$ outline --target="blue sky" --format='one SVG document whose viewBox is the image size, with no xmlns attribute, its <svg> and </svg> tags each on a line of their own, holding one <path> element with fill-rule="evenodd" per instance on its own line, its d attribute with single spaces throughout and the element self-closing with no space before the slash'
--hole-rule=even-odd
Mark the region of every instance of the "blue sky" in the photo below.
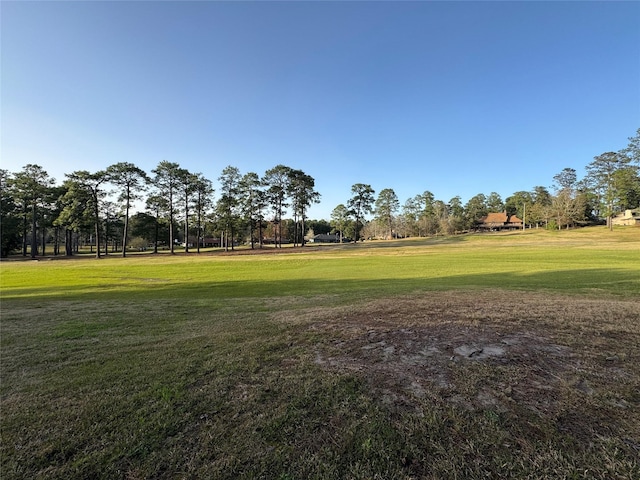
<svg viewBox="0 0 640 480">
<path fill-rule="evenodd" d="M 328 218 L 333 207 L 349 199 L 353 183 L 369 183 L 377 191 L 392 187 L 401 201 L 428 190 L 443 201 L 459 194 L 464 202 L 478 193 L 498 192 L 504 198 L 516 191 L 551 185 L 553 176 L 567 166 L 579 172 L 598 154 L 624 148 L 640 126 L 640 2 L 1 2 L 1 166 L 15 173 L 28 163 L 38 163 L 60 182 L 73 170 L 98 170 L 120 161 L 132 162 L 149 172 L 163 159 L 175 162 L 214 181 L 228 164 L 260 175 L 278 163 L 301 169 L 314 178 L 323 201 L 309 212 L 312 218 Z"/>
</svg>

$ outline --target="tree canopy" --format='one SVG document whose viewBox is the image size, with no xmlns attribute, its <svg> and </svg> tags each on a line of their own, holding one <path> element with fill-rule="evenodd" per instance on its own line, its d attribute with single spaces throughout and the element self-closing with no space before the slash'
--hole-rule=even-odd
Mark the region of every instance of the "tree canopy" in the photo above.
<svg viewBox="0 0 640 480">
<path fill-rule="evenodd" d="M 134 207 L 136 245 L 152 245 L 154 253 L 164 247 L 172 252 L 182 242 L 186 253 L 194 242 L 198 252 L 203 245 L 232 248 L 239 243 L 251 244 L 271 242 L 280 248 L 285 240 L 304 246 L 308 227 L 337 232 L 341 236 L 361 240 L 366 226 L 366 235 L 375 238 L 446 234 L 474 230 L 489 212 L 502 212 L 519 217 L 526 225 L 560 229 L 602 221 L 612 227 L 612 218 L 625 209 L 640 208 L 640 132 L 639 128 L 624 149 L 597 154 L 586 166 L 586 176 L 580 179 L 575 168 L 565 167 L 552 177 L 550 187 L 538 185 L 527 191 L 517 191 L 503 199 L 497 192 L 479 193 L 464 203 L 459 194 L 447 201 L 437 198 L 428 190 L 407 199 L 402 206 L 393 188 L 383 188 L 377 196 L 371 185 L 359 182 L 352 185 L 349 198 L 334 208 L 329 222 L 322 219 L 311 221 L 308 217 L 309 208 L 320 199 L 313 177 L 304 171 L 280 164 L 268 170 L 261 176 L 255 172 L 244 173 L 229 164 L 218 177 L 218 199 L 212 182 L 199 173 L 193 173 L 176 162 L 161 160 L 149 175 L 131 162 L 119 162 L 95 172 L 80 170 L 67 174 L 63 184 L 58 184 L 38 164 L 28 164 L 18 172 L 0 171 L 0 256 L 21 250 L 23 256 L 44 254 L 48 242 L 54 242 L 54 255 L 62 243 L 68 256 L 74 254 L 81 244 L 90 246 L 98 257 L 109 252 L 107 245 L 124 256 L 130 243 L 130 215 Z"/>
</svg>

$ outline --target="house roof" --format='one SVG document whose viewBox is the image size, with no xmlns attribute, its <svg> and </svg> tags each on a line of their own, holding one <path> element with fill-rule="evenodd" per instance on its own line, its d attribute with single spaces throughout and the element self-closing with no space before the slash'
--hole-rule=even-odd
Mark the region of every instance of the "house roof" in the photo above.
<svg viewBox="0 0 640 480">
<path fill-rule="evenodd" d="M 340 237 L 336 234 L 318 234 L 313 237 L 315 239 L 337 239 Z"/>
<path fill-rule="evenodd" d="M 485 217 L 482 220 L 483 223 L 505 223 L 508 221 L 508 217 L 505 212 L 500 212 L 498 213 L 490 213 Z"/>
<path fill-rule="evenodd" d="M 500 225 L 504 225 L 510 223 L 518 223 L 522 224 L 524 222 L 515 215 L 508 216 L 506 212 L 493 212 L 482 218 L 481 221 L 483 224 Z"/>
</svg>

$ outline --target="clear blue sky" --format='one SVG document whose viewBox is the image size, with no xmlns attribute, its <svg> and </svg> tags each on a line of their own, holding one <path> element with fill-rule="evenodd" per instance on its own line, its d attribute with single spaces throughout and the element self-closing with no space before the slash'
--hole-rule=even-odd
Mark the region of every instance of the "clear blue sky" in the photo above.
<svg viewBox="0 0 640 480">
<path fill-rule="evenodd" d="M 624 148 L 640 126 L 640 2 L 45 2 L 1 2 L 1 166 L 15 173 L 28 163 L 38 163 L 60 182 L 73 170 L 98 170 L 120 161 L 132 162 L 149 172 L 164 158 L 215 181 L 227 164 L 260 174 L 280 163 L 303 170 L 314 178 L 323 202 L 311 210 L 310 217 L 327 218 L 335 206 L 348 200 L 353 183 L 369 183 L 377 191 L 392 187 L 401 201 L 428 190 L 444 202 L 459 194 L 464 202 L 477 193 L 497 192 L 505 198 L 517 190 L 531 190 L 535 185 L 551 186 L 553 176 L 567 166 L 581 174 L 595 155 Z"/>
</svg>

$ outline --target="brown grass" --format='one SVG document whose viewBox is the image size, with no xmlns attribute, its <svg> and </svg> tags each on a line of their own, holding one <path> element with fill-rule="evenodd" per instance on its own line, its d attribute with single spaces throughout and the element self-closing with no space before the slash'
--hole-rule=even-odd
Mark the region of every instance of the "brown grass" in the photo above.
<svg viewBox="0 0 640 480">
<path fill-rule="evenodd" d="M 496 415 L 519 426 L 523 433 L 509 440 L 523 449 L 530 448 L 530 439 L 543 436 L 542 429 L 556 430 L 586 449 L 613 441 L 629 459 L 637 460 L 640 451 L 640 304 L 635 300 L 603 300 L 525 293 L 486 291 L 482 292 L 444 292 L 372 301 L 365 305 L 327 309 L 291 319 L 328 338 L 314 348 L 315 361 L 327 370 L 353 373 L 364 378 L 382 402 L 398 414 L 425 415 L 430 406 L 439 404 L 487 415 Z"/>
</svg>

